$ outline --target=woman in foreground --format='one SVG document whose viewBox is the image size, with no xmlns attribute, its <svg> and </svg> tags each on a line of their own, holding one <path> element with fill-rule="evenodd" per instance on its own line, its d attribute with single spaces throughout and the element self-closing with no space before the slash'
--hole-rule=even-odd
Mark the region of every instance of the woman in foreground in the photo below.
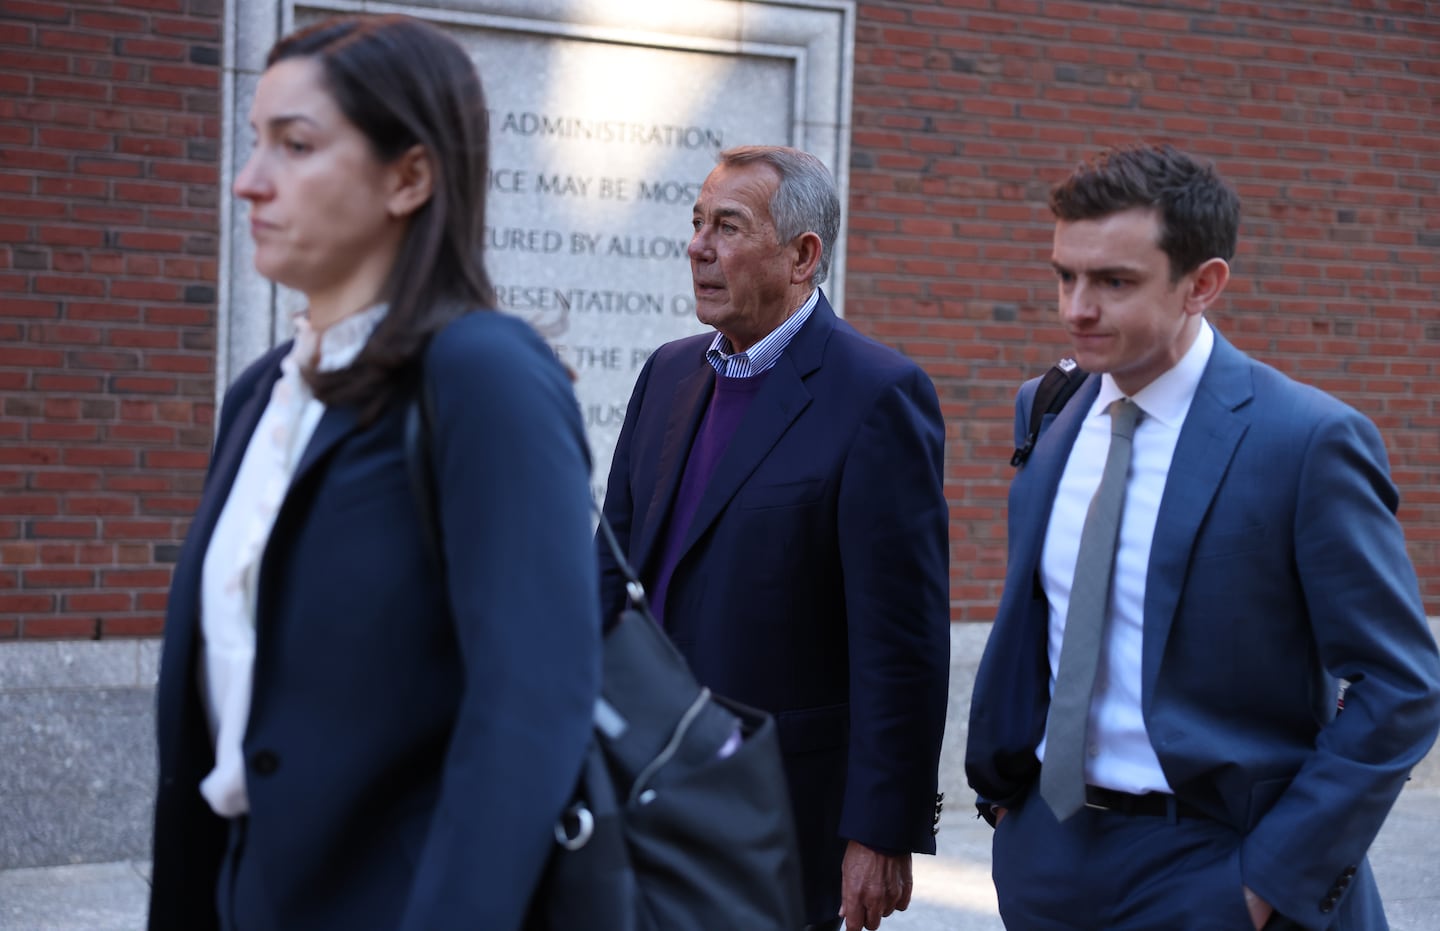
<svg viewBox="0 0 1440 931">
<path fill-rule="evenodd" d="M 460 46 L 432 27 L 400 16 L 329 20 L 287 36 L 272 49 L 249 116 L 256 144 L 234 185 L 249 210 L 257 270 L 307 298 L 294 338 L 259 359 L 228 389 L 204 494 L 173 576 L 158 693 L 159 770 L 150 925 L 151 931 L 518 928 L 552 843 L 552 824 L 573 791 L 586 745 L 599 678 L 599 627 L 589 509 L 587 448 L 573 390 L 551 352 L 525 324 L 492 310 L 494 295 L 482 261 L 487 152 L 484 100 L 476 70 Z M 422 393 L 434 401 L 428 438 L 442 552 L 431 556 L 403 444 L 406 409 Z"/>
</svg>

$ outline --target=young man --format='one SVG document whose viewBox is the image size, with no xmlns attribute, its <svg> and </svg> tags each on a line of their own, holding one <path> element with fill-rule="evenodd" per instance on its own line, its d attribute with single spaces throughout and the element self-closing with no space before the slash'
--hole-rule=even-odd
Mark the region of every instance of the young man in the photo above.
<svg viewBox="0 0 1440 931">
<path fill-rule="evenodd" d="M 1203 318 L 1228 282 L 1238 227 L 1239 199 L 1211 168 L 1168 146 L 1116 150 L 1079 169 L 1051 195 L 1060 316 L 1080 365 L 1094 374 L 1046 428 L 1010 488 L 1007 585 L 974 688 L 966 767 L 983 813 L 996 824 L 993 867 L 1002 915 L 1010 927 L 1123 929 L 1384 928 L 1384 914 L 1365 855 L 1409 773 L 1430 747 L 1440 723 L 1440 664 L 1395 512 L 1398 501 L 1375 425 L 1351 408 L 1238 352 Z M 1026 431 L 1037 382 L 1029 382 L 1017 398 L 1017 433 Z M 1340 682 L 1348 682 L 1343 714 L 1335 711 Z"/>
<path fill-rule="evenodd" d="M 690 257 L 699 320 L 718 332 L 673 342 L 658 349 L 639 376 L 618 442 L 603 509 L 646 586 L 658 618 L 703 684 L 776 716 L 801 850 L 807 920 L 813 928 L 862 927 L 871 929 L 910 901 L 912 852 L 934 853 L 937 771 L 948 685 L 948 511 L 942 488 L 944 429 L 934 385 L 916 365 L 838 320 L 817 286 L 826 276 L 839 225 L 839 200 L 829 173 L 815 157 L 787 147 L 747 147 L 723 152 L 695 202 Z M 600 546 L 604 616 L 614 617 L 625 601 L 624 583 L 606 547 Z"/>
</svg>

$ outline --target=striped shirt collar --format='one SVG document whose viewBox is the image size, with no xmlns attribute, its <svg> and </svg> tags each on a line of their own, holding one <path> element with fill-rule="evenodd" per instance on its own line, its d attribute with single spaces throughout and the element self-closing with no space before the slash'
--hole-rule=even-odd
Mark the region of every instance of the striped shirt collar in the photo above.
<svg viewBox="0 0 1440 931">
<path fill-rule="evenodd" d="M 746 351 L 737 353 L 731 352 L 732 344 L 722 333 L 717 332 L 706 354 L 706 359 L 719 375 L 735 378 L 744 378 L 763 373 L 774 367 L 781 355 L 808 318 L 818 302 L 820 291 L 818 287 L 813 289 L 808 299 L 778 327 Z"/>
</svg>

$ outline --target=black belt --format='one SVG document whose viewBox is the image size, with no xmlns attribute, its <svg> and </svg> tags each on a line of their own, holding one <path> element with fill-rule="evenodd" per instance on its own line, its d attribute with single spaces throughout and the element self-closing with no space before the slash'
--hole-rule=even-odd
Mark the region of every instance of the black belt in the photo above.
<svg viewBox="0 0 1440 931">
<path fill-rule="evenodd" d="M 1173 794 L 1153 792 L 1139 795 L 1121 792 L 1087 784 L 1085 791 L 1086 807 L 1127 815 L 1140 816 L 1203 818 L 1208 817 L 1196 807 L 1178 799 Z"/>
</svg>

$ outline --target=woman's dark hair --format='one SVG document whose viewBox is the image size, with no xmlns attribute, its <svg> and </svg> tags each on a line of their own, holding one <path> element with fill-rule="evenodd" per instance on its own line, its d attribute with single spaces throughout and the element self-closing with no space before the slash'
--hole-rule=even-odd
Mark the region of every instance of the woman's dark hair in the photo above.
<svg viewBox="0 0 1440 931">
<path fill-rule="evenodd" d="M 1051 193 L 1050 206 L 1057 219 L 1069 222 L 1100 219 L 1135 207 L 1157 210 L 1161 227 L 1159 248 L 1168 256 L 1172 283 L 1211 258 L 1232 259 L 1236 248 L 1240 210 L 1239 197 L 1211 167 L 1168 145 L 1135 145 L 1109 150 L 1091 162 L 1081 165 Z"/>
<path fill-rule="evenodd" d="M 379 160 L 388 164 L 418 144 L 429 153 L 433 178 L 433 196 L 414 213 L 384 291 L 389 311 L 352 365 L 339 371 L 307 373 L 316 397 L 327 404 L 358 404 L 363 422 L 374 420 L 396 391 L 417 374 L 419 357 L 433 334 L 465 312 L 495 306 L 494 290 L 482 260 L 488 157 L 486 104 L 477 70 L 461 46 L 438 29 L 410 17 L 389 15 L 334 18 L 311 25 L 282 38 L 268 54 L 267 67 L 288 59 L 312 59 L 320 64 L 325 86 L 346 118 L 364 134 Z"/>
</svg>

